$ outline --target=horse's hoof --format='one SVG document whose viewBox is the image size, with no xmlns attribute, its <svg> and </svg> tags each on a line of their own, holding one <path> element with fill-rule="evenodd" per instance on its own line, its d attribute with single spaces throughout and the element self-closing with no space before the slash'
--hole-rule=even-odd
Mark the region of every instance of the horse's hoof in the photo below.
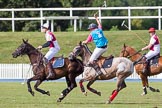
<svg viewBox="0 0 162 108">
<path fill-rule="evenodd" d="M 61 99 L 58 99 L 57 102 L 61 102 Z"/>
<path fill-rule="evenodd" d="M 49 96 L 50 96 L 50 92 L 48 91 L 45 93 Z"/>
<path fill-rule="evenodd" d="M 155 91 L 160 92 L 160 90 L 158 89 Z"/>
<path fill-rule="evenodd" d="M 97 95 L 100 96 L 101 96 L 101 92 L 97 92 Z"/>
<path fill-rule="evenodd" d="M 34 96 L 34 92 L 32 90 L 31 95 Z"/>
<path fill-rule="evenodd" d="M 107 103 L 105 104 L 111 104 L 111 101 L 109 100 L 105 102 Z"/>
<path fill-rule="evenodd" d="M 143 92 L 141 95 L 141 96 L 145 96 L 147 94 Z"/>
<path fill-rule="evenodd" d="M 87 92 L 83 92 L 83 95 L 87 96 Z"/>
</svg>

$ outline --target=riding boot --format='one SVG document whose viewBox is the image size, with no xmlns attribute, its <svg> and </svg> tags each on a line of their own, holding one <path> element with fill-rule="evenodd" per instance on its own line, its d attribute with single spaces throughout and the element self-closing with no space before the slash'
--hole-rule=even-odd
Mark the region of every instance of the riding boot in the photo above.
<svg viewBox="0 0 162 108">
<path fill-rule="evenodd" d="M 43 61 L 45 65 L 47 65 L 49 61 L 46 57 L 43 57 Z"/>
<path fill-rule="evenodd" d="M 48 72 L 49 72 L 47 77 L 45 78 L 48 80 L 54 78 L 55 78 L 55 76 L 52 65 L 49 61 L 46 66 L 47 66 Z"/>
<path fill-rule="evenodd" d="M 97 74 L 96 77 L 101 76 L 99 75 L 103 74 L 99 66 L 95 61 L 93 64 L 93 68 L 95 69 Z"/>
<path fill-rule="evenodd" d="M 148 71 L 148 60 L 147 62 L 146 57 L 143 57 L 142 62 L 143 60 L 143 67 L 144 65 L 143 69 L 143 73 L 147 73 Z"/>
</svg>

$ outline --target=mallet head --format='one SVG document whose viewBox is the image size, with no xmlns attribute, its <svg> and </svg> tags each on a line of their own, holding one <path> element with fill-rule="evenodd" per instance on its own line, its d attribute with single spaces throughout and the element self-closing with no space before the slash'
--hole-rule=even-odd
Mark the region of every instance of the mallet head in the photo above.
<svg viewBox="0 0 162 108">
<path fill-rule="evenodd" d="M 124 19 L 121 25 L 122 26 L 126 25 L 125 24 L 125 20 Z"/>
</svg>

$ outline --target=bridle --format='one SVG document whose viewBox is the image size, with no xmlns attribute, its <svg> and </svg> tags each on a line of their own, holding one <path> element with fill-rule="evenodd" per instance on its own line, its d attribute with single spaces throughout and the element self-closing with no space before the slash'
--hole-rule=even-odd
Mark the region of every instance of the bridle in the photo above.
<svg viewBox="0 0 162 108">
<path fill-rule="evenodd" d="M 126 47 L 123 48 L 125 49 L 121 51 L 123 55 L 122 56 L 122 57 L 131 58 L 130 54 L 126 49 Z M 126 52 L 128 56 L 124 56 L 125 54 Z"/>
<path fill-rule="evenodd" d="M 123 56 L 121 57 L 126 57 L 130 59 L 131 57 L 137 54 L 143 50 L 140 50 L 131 55 L 130 54 L 126 49 L 126 48 L 125 46 L 123 52 L 122 50 Z M 124 56 L 125 52 L 126 52 L 128 56 Z"/>
</svg>

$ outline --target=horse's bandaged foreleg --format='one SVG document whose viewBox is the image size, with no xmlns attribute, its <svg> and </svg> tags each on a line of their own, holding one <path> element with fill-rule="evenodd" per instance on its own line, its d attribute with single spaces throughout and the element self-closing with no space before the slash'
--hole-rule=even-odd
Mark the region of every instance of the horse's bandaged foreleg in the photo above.
<svg viewBox="0 0 162 108">
<path fill-rule="evenodd" d="M 110 97 L 109 101 L 113 101 L 113 99 L 117 96 L 118 92 L 119 91 L 115 90 Z"/>
</svg>

